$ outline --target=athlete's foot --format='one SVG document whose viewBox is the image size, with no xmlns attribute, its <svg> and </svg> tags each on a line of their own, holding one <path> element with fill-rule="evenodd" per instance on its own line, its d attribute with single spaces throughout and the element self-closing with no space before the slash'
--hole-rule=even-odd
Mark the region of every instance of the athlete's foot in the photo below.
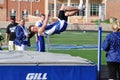
<svg viewBox="0 0 120 80">
<path fill-rule="evenodd" d="M 83 8 L 83 0 L 80 0 L 80 2 L 78 6 L 78 9 L 82 10 Z"/>
</svg>

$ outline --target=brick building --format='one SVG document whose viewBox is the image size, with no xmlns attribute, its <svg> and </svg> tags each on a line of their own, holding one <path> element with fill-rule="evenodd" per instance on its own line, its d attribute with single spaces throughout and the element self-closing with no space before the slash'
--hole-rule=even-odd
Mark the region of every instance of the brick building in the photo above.
<svg viewBox="0 0 120 80">
<path fill-rule="evenodd" d="M 43 0 L 1 0 L 0 7 L 0 15 L 1 13 L 0 21 L 4 21 L 5 19 L 5 21 L 9 20 L 9 17 L 12 16 L 16 16 L 17 20 L 19 20 L 21 18 L 25 18 L 25 20 L 27 16 L 30 15 L 35 15 L 36 16 L 40 14 L 40 13 L 44 13 L 45 11 L 45 1 Z"/>
<path fill-rule="evenodd" d="M 108 0 L 106 6 L 106 17 L 107 19 L 112 17 L 120 19 L 120 7 L 119 9 L 120 5 L 120 0 Z"/>
<path fill-rule="evenodd" d="M 0 21 L 8 21 L 10 16 L 16 16 L 17 20 L 19 20 L 21 18 L 27 18 L 28 15 L 32 15 L 36 16 L 40 14 L 41 13 L 45 13 L 47 9 L 49 9 L 52 16 L 56 17 L 58 13 L 58 10 L 61 5 L 61 3 L 63 3 L 67 5 L 71 5 L 77 7 L 81 0 L 0 0 L 0 15 L 1 13 Z M 84 3 L 86 7 L 84 14 L 84 19 L 83 17 L 84 20 L 89 22 L 90 21 L 98 20 L 99 19 L 103 20 L 108 19 L 112 17 L 114 17 L 120 19 L 120 11 L 119 7 L 120 5 L 120 1 L 118 0 L 83 0 Z M 76 14 L 76 15 L 69 18 L 69 21 L 72 22 L 79 22 L 80 19 L 81 21 L 81 17 L 83 14 L 79 13 Z"/>
</svg>

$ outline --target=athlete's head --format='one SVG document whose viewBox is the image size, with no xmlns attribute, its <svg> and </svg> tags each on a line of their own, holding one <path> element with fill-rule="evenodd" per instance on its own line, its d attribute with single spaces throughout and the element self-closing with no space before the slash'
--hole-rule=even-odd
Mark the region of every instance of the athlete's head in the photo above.
<svg viewBox="0 0 120 80">
<path fill-rule="evenodd" d="M 34 25 L 30 25 L 29 28 L 29 32 L 32 32 L 37 33 L 38 31 L 38 27 Z"/>
</svg>

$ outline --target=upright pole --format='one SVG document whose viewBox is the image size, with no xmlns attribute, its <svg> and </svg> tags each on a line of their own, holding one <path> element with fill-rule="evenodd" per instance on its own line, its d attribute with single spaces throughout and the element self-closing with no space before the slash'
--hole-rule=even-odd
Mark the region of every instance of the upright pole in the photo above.
<svg viewBox="0 0 120 80">
<path fill-rule="evenodd" d="M 70 6 L 71 2 L 71 0 L 68 0 L 67 5 L 68 6 Z"/>
<path fill-rule="evenodd" d="M 56 16 L 57 12 L 56 14 L 57 10 L 57 0 L 54 0 L 54 17 L 56 17 Z"/>
<path fill-rule="evenodd" d="M 100 73 L 101 69 L 101 58 L 102 46 L 102 28 L 99 22 L 98 29 L 98 62 L 97 66 L 98 76 L 97 75 L 98 79 L 96 80 L 100 80 L 100 79 L 101 73 L 100 75 L 101 71 Z"/>
<path fill-rule="evenodd" d="M 18 0 L 18 22 L 20 19 L 20 6 L 21 8 L 20 4 L 20 0 Z"/>
<path fill-rule="evenodd" d="M 71 2 L 71 0 L 68 0 L 67 2 L 67 6 L 70 6 Z M 70 23 L 70 17 L 68 17 L 68 23 Z"/>
<path fill-rule="evenodd" d="M 89 10 L 90 8 L 89 3 L 90 5 L 89 1 L 91 0 L 86 0 L 86 5 L 85 16 L 86 22 L 88 22 Z"/>
<path fill-rule="evenodd" d="M 49 35 L 47 35 L 46 44 L 46 52 L 49 52 L 50 43 L 49 40 Z"/>
<path fill-rule="evenodd" d="M 32 13 L 33 3 L 32 5 L 33 0 L 31 0 L 30 3 L 30 15 L 32 15 Z"/>
<path fill-rule="evenodd" d="M 46 40 L 46 45 L 45 49 L 46 47 L 46 52 L 50 51 L 49 50 L 49 44 L 50 46 L 49 41 L 49 36 L 45 36 L 47 37 Z M 45 13 L 49 12 L 48 11 L 49 4 L 48 0 L 45 0 Z"/>
</svg>

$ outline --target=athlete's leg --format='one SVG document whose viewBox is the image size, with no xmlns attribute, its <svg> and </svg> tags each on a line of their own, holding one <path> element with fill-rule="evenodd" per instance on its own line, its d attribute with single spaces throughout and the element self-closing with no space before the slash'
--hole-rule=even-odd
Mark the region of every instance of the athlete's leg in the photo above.
<svg viewBox="0 0 120 80">
<path fill-rule="evenodd" d="M 69 11 L 65 12 L 65 16 L 71 16 L 75 15 L 78 11 L 72 11 L 68 12 Z"/>
<path fill-rule="evenodd" d="M 64 9 L 66 11 L 78 11 L 79 9 L 75 7 L 69 6 L 65 6 Z"/>
<path fill-rule="evenodd" d="M 60 11 L 64 11 L 64 14 L 62 13 L 63 16 L 72 16 L 78 12 L 80 10 L 78 8 L 69 6 L 64 6 L 62 5 L 60 9 Z"/>
<path fill-rule="evenodd" d="M 64 5 L 63 3 L 60 9 L 60 10 L 69 11 L 78 11 L 79 9 L 75 7 L 69 6 L 64 6 Z"/>
<path fill-rule="evenodd" d="M 64 20 L 67 21 L 68 20 L 68 16 L 65 15 L 65 11 L 66 13 L 65 8 L 63 5 L 62 5 L 59 12 L 58 17 L 60 20 Z"/>
</svg>

